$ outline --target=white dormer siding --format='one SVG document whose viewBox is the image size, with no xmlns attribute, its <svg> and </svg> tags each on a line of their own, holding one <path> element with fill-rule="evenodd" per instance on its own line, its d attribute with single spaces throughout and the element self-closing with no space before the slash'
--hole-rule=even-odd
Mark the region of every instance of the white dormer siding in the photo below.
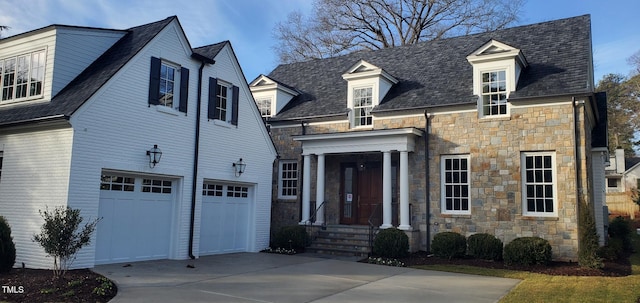
<svg viewBox="0 0 640 303">
<path fill-rule="evenodd" d="M 510 93 L 515 91 L 521 72 L 528 64 L 521 50 L 515 48 L 495 40 L 491 40 L 467 57 L 468 62 L 473 65 L 473 91 L 474 95 L 478 96 L 478 111 L 480 117 L 503 117 L 509 115 L 509 104 L 507 101 Z"/>
<path fill-rule="evenodd" d="M 264 75 L 261 75 L 250 83 L 249 87 L 256 102 L 268 100 L 270 101 L 270 115 L 263 115 L 265 118 L 277 115 L 293 98 L 299 94 L 299 93 L 278 83 Z M 261 104 L 258 104 L 259 108 Z"/>
<path fill-rule="evenodd" d="M 382 69 L 363 60 L 360 60 L 345 72 L 341 77 L 346 80 L 348 85 L 347 94 L 347 106 L 350 110 L 349 119 L 352 128 L 365 127 L 373 127 L 373 118 L 370 114 L 371 109 L 375 108 L 381 101 L 393 85 L 399 81 Z M 365 100 L 367 100 L 366 106 L 361 103 Z M 369 98 L 371 104 L 369 105 Z"/>
<path fill-rule="evenodd" d="M 124 31 L 54 25 L 20 35 L 6 38 L 0 41 L 0 68 L 3 73 L 0 77 L 4 78 L 5 74 L 14 77 L 13 87 L 4 82 L 0 83 L 0 105 L 30 101 L 49 101 L 61 90 L 124 35 Z M 19 68 L 28 73 L 29 84 L 21 88 L 17 73 Z M 16 66 L 16 71 L 12 72 L 6 68 L 12 62 L 23 64 L 22 68 Z M 19 93 L 26 87 L 27 93 Z M 5 98 L 1 97 L 4 92 Z"/>
</svg>

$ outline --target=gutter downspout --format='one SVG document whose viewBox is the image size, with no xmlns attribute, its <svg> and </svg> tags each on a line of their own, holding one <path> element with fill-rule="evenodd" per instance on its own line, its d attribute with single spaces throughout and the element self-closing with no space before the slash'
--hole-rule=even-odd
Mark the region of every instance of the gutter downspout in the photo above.
<svg viewBox="0 0 640 303">
<path fill-rule="evenodd" d="M 578 114 L 577 107 L 580 105 L 584 105 L 585 101 L 583 100 L 578 100 L 574 97 L 572 97 L 573 113 L 574 117 L 574 121 L 573 125 L 574 129 L 574 145 L 575 143 L 574 152 L 575 165 L 576 177 L 576 216 L 579 226 L 580 216 L 580 205 L 582 202 L 582 191 L 580 179 L 581 173 L 581 159 L 578 158 L 580 154 L 580 146 L 579 142 L 580 138 L 578 123 Z M 580 233 L 578 233 L 578 254 L 580 251 L 580 244 L 581 240 L 580 237 Z M 587 204 L 586 207 L 590 207 Z"/>
<path fill-rule="evenodd" d="M 197 100 L 196 109 L 195 143 L 194 152 L 194 161 L 192 181 L 190 218 L 189 235 L 188 252 L 189 258 L 194 259 L 196 258 L 193 253 L 195 214 L 197 186 L 198 166 L 199 162 L 200 124 L 202 92 L 202 86 L 203 70 L 206 64 L 215 64 L 214 60 L 201 56 L 193 56 L 193 57 L 202 61 L 199 69 L 198 78 Z"/>
<path fill-rule="evenodd" d="M 431 115 L 425 108 L 424 112 L 425 120 L 425 132 L 424 136 L 425 148 L 425 153 L 424 157 L 425 163 L 425 188 L 426 218 L 426 249 L 427 253 L 430 253 L 430 239 L 431 235 L 430 218 L 431 213 L 430 204 L 430 178 L 429 171 L 430 173 L 429 156 L 429 124 Z"/>
</svg>

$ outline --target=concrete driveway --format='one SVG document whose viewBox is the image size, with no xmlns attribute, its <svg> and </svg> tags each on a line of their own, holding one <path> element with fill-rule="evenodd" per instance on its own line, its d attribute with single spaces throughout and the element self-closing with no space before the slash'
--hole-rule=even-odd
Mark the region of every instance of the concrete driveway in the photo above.
<svg viewBox="0 0 640 303">
<path fill-rule="evenodd" d="M 240 253 L 204 257 L 194 260 L 165 260 L 96 266 L 94 270 L 116 282 L 119 294 L 110 302 L 315 302 L 367 302 L 496 302 L 520 281 L 518 280 L 393 267 L 297 255 L 291 256 L 262 253 Z"/>
</svg>

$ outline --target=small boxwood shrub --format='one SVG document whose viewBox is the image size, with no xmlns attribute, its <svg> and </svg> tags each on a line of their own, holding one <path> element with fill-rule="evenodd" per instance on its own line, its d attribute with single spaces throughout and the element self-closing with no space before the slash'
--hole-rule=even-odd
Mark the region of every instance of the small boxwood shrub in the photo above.
<svg viewBox="0 0 640 303">
<path fill-rule="evenodd" d="M 13 240 L 11 236 L 11 229 L 9 225 L 6 221 L 4 217 L 0 216 L 0 272 L 9 272 L 13 267 L 15 263 L 16 253 L 15 246 Z"/>
<path fill-rule="evenodd" d="M 407 236 L 404 231 L 394 228 L 389 228 L 385 229 L 382 229 L 377 235 L 374 241 L 373 249 L 373 253 L 377 256 L 387 258 L 399 258 L 404 257 L 408 255 L 409 245 L 409 240 Z"/>
<path fill-rule="evenodd" d="M 296 225 L 294 226 L 284 226 L 274 234 L 272 242 L 272 246 L 276 248 L 293 249 L 297 251 L 303 251 L 305 247 L 309 245 L 310 239 L 305 227 L 303 226 Z"/>
<path fill-rule="evenodd" d="M 467 244 L 466 239 L 463 235 L 453 232 L 442 232 L 435 235 L 431 245 L 432 252 L 435 256 L 448 259 L 464 257 L 466 253 Z"/>
<path fill-rule="evenodd" d="M 629 221 L 620 216 L 618 216 L 611 221 L 608 228 L 608 233 L 610 237 L 610 242 L 612 238 L 613 239 L 620 239 L 622 242 L 622 247 L 624 252 L 631 252 L 633 248 L 632 245 L 630 235 L 632 231 Z"/>
<path fill-rule="evenodd" d="M 551 261 L 552 249 L 548 241 L 538 237 L 522 237 L 515 239 L 506 245 L 505 244 L 503 257 L 506 265 L 523 265 L 527 266 L 540 264 L 545 265 Z"/>
<path fill-rule="evenodd" d="M 484 233 L 480 233 L 469 236 L 467 239 L 468 249 L 470 255 L 476 258 L 487 260 L 493 260 L 497 261 L 502 259 L 503 249 L 503 244 L 501 240 L 490 234 Z"/>
<path fill-rule="evenodd" d="M 621 258 L 625 255 L 624 246 L 622 239 L 614 238 L 610 238 L 608 244 L 598 249 L 598 255 L 599 257 L 609 261 L 615 261 Z"/>
</svg>

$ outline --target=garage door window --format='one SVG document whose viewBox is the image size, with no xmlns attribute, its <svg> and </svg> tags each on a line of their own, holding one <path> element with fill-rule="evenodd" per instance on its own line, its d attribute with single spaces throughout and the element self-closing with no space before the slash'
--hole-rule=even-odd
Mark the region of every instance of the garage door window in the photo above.
<svg viewBox="0 0 640 303">
<path fill-rule="evenodd" d="M 100 188 L 101 190 L 122 191 L 134 191 L 134 178 L 112 175 L 101 175 L 101 183 Z"/>
<path fill-rule="evenodd" d="M 223 196 L 223 187 L 222 185 L 214 184 L 203 184 L 203 195 L 206 196 L 219 196 L 217 197 Z"/>
<path fill-rule="evenodd" d="M 172 190 L 172 181 L 155 179 L 143 179 L 142 188 L 142 192 L 161 193 L 166 194 L 170 194 Z"/>
<path fill-rule="evenodd" d="M 248 196 L 248 187 L 238 186 L 227 186 L 227 197 L 236 197 L 247 198 Z"/>
</svg>

